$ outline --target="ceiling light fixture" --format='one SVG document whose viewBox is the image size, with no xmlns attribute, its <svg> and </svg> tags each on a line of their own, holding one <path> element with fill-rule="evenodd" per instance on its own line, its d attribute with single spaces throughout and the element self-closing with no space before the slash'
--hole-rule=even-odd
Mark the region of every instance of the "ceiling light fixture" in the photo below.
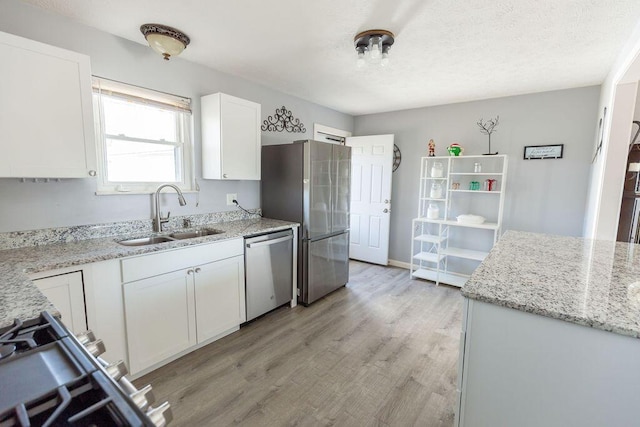
<svg viewBox="0 0 640 427">
<path fill-rule="evenodd" d="M 394 34 L 386 30 L 376 29 L 361 32 L 354 37 L 355 48 L 358 55 L 357 66 L 362 68 L 368 63 L 384 66 L 388 65 L 389 61 L 389 51 L 394 42 Z"/>
<path fill-rule="evenodd" d="M 142 24 L 140 30 L 146 39 L 151 48 L 162 55 L 165 60 L 169 60 L 171 56 L 177 56 L 185 49 L 190 42 L 189 37 L 177 29 L 167 26 L 159 24 Z"/>
</svg>

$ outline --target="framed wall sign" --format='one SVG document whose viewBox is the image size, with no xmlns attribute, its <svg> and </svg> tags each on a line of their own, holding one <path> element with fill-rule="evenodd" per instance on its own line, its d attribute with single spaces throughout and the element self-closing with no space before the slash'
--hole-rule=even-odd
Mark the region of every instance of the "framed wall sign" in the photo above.
<svg viewBox="0 0 640 427">
<path fill-rule="evenodd" d="M 524 147 L 524 160 L 537 159 L 559 159 L 563 157 L 563 150 L 564 144 L 558 144 L 556 145 L 549 145 L 527 146 Z"/>
</svg>

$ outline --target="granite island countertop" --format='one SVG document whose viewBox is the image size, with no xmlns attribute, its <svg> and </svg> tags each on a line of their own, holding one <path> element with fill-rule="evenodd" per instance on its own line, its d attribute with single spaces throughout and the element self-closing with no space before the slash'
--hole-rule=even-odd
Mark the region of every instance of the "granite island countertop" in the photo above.
<svg viewBox="0 0 640 427">
<path fill-rule="evenodd" d="M 0 329 L 10 326 L 16 318 L 25 320 L 37 317 L 41 311 L 47 310 L 55 314 L 59 314 L 55 308 L 30 280 L 28 275 L 35 273 L 112 259 L 121 258 L 206 243 L 253 235 L 295 227 L 298 223 L 262 218 L 256 218 L 201 225 L 197 228 L 214 228 L 225 232 L 220 234 L 143 246 L 125 246 L 116 242 L 124 239 L 137 237 L 141 234 L 104 237 L 64 243 L 59 243 L 0 250 Z"/>
<path fill-rule="evenodd" d="M 469 298 L 527 312 L 633 337 L 640 338 L 640 245 L 626 243 L 513 231 L 508 230 L 462 288 L 462 294 Z"/>
</svg>

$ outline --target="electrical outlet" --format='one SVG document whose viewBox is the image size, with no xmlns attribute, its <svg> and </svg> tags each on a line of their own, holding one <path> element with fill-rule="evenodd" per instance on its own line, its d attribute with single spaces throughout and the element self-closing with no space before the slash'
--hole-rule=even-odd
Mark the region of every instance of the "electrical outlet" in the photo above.
<svg viewBox="0 0 640 427">
<path fill-rule="evenodd" d="M 229 206 L 235 205 L 233 202 L 233 200 L 237 200 L 237 193 L 228 193 L 226 196 L 226 204 Z"/>
</svg>

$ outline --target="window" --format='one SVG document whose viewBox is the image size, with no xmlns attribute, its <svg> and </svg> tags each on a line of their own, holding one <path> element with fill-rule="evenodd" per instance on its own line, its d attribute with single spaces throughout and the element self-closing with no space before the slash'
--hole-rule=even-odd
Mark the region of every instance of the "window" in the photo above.
<svg viewBox="0 0 640 427">
<path fill-rule="evenodd" d="M 327 142 L 335 144 L 341 144 L 345 146 L 346 138 L 352 136 L 351 132 L 314 123 L 314 140 Z"/>
<path fill-rule="evenodd" d="M 193 181 L 193 166 L 191 140 L 192 131 L 190 103 L 189 99 L 124 84 L 100 78 L 94 78 L 94 108 L 96 125 L 98 161 L 98 194 L 128 193 L 149 193 L 154 191 L 160 183 L 174 183 L 184 190 L 191 190 Z"/>
</svg>

